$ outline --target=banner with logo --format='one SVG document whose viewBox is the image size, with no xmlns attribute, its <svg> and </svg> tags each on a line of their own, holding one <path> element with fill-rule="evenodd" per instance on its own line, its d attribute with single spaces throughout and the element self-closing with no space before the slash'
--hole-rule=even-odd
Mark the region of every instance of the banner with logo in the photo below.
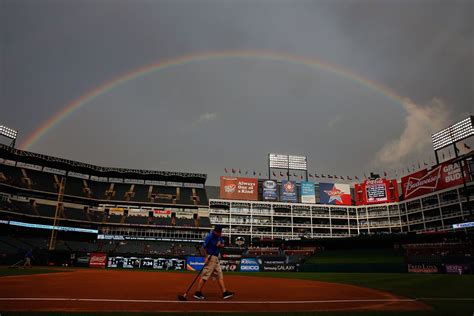
<svg viewBox="0 0 474 316">
<path fill-rule="evenodd" d="M 402 185 L 403 195 L 405 199 L 408 199 L 416 197 L 463 184 L 462 173 L 459 164 L 453 163 L 453 159 L 442 163 L 436 167 L 430 170 L 424 169 L 418 171 L 402 178 Z M 469 182 L 469 173 L 465 165 L 465 176 L 466 182 Z"/>
<path fill-rule="evenodd" d="M 315 183 L 313 182 L 307 182 L 303 181 L 302 183 L 301 181 L 301 203 L 309 203 L 314 204 L 316 203 L 315 192 Z"/>
<path fill-rule="evenodd" d="M 294 202 L 294 203 L 298 202 L 297 196 L 297 192 L 296 183 L 292 181 L 284 180 L 282 180 L 281 188 L 280 199 L 283 202 Z"/>
<path fill-rule="evenodd" d="M 297 265 L 295 264 L 265 264 L 265 262 L 262 266 L 262 271 L 267 272 L 297 272 Z"/>
<path fill-rule="evenodd" d="M 259 272 L 260 270 L 260 268 L 258 262 L 256 258 L 242 258 L 240 264 L 240 271 L 243 272 Z"/>
<path fill-rule="evenodd" d="M 429 264 L 408 264 L 408 272 L 413 273 L 439 273 L 439 269 L 437 265 Z"/>
<path fill-rule="evenodd" d="M 202 269 L 205 263 L 205 257 L 199 257 L 189 256 L 191 257 L 187 257 L 187 260 L 186 269 L 190 271 L 198 271 Z"/>
<path fill-rule="evenodd" d="M 228 272 L 238 271 L 238 268 L 240 264 L 240 260 L 229 260 L 225 259 L 223 260 L 219 260 L 219 263 L 223 271 L 230 271 Z"/>
<path fill-rule="evenodd" d="M 266 201 L 277 201 L 278 199 L 278 185 L 276 181 L 272 180 L 267 180 L 262 183 L 263 188 L 263 200 Z"/>
<path fill-rule="evenodd" d="M 331 183 L 320 183 L 320 204 L 339 205 L 351 205 L 351 201 L 350 186 L 349 184 Z"/>
<path fill-rule="evenodd" d="M 220 199 L 243 200 L 258 200 L 258 178 L 248 178 L 230 177 L 226 177 L 222 176 L 220 179 Z"/>
<path fill-rule="evenodd" d="M 96 268 L 104 268 L 106 267 L 107 259 L 107 255 L 104 253 L 91 253 L 90 257 L 89 266 L 89 267 Z"/>
<path fill-rule="evenodd" d="M 380 178 L 372 180 L 367 180 L 360 184 L 355 184 L 356 201 L 356 205 L 364 205 L 371 204 L 388 203 L 395 202 L 399 201 L 398 187 L 397 183 L 395 179 L 390 180 L 383 178 Z"/>
<path fill-rule="evenodd" d="M 169 217 L 171 214 L 171 210 L 166 210 L 154 209 L 153 212 L 154 217 Z"/>
<path fill-rule="evenodd" d="M 445 267 L 445 272 L 448 274 L 457 274 L 461 275 L 462 274 L 466 274 L 470 272 L 470 265 L 468 264 L 446 264 Z"/>
</svg>

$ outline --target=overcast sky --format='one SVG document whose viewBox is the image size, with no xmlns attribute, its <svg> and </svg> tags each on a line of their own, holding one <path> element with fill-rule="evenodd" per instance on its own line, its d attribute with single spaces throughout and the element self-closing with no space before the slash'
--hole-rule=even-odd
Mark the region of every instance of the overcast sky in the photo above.
<svg viewBox="0 0 474 316">
<path fill-rule="evenodd" d="M 216 184 L 227 167 L 264 173 L 268 152 L 308 155 L 310 172 L 353 176 L 371 172 L 390 172 L 432 159 L 430 133 L 474 112 L 474 1 L 392 1 L 212 0 L 117 0 L 74 1 L 16 0 L 0 0 L 1 93 L 0 98 L 1 122 L 20 131 L 19 144 L 48 118 L 74 100 L 118 76 L 143 66 L 191 54 L 228 50 L 251 51 L 262 50 L 314 59 L 334 64 L 391 89 L 404 98 L 404 102 L 396 101 L 361 83 L 326 70 L 262 58 L 234 58 L 194 62 L 152 73 L 121 85 L 86 104 L 39 140 L 28 150 L 105 166 L 200 172 L 209 174 L 208 184 Z"/>
</svg>

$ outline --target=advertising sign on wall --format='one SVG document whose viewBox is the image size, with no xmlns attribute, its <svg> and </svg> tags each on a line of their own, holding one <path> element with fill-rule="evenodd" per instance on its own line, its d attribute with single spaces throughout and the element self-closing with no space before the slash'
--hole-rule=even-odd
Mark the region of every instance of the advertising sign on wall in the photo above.
<svg viewBox="0 0 474 316">
<path fill-rule="evenodd" d="M 279 272 L 296 272 L 297 270 L 297 265 L 295 264 L 263 264 L 262 267 L 262 271 Z"/>
<path fill-rule="evenodd" d="M 205 257 L 200 257 L 188 256 L 187 259 L 186 269 L 190 271 L 198 271 L 202 269 L 204 265 L 205 261 Z"/>
<path fill-rule="evenodd" d="M 278 199 L 278 186 L 276 181 L 272 180 L 267 180 L 262 183 L 263 188 L 263 200 L 266 201 L 277 201 Z"/>
<path fill-rule="evenodd" d="M 98 268 L 106 268 L 107 256 L 105 253 L 91 253 L 90 257 L 89 266 L 89 267 Z"/>
<path fill-rule="evenodd" d="M 469 264 L 447 264 L 446 263 L 445 268 L 446 273 L 451 274 L 465 274 L 470 272 L 470 268 Z"/>
<path fill-rule="evenodd" d="M 320 204 L 339 205 L 351 205 L 350 184 L 330 183 L 320 183 Z"/>
<path fill-rule="evenodd" d="M 166 210 L 154 209 L 153 212 L 154 216 L 157 217 L 169 217 L 171 214 L 171 210 Z"/>
<path fill-rule="evenodd" d="M 439 270 L 438 266 L 429 264 L 408 264 L 408 272 L 413 273 L 437 273 L 440 271 Z"/>
<path fill-rule="evenodd" d="M 398 195 L 398 187 L 397 183 L 395 179 L 390 180 L 383 178 L 377 178 L 379 179 L 367 180 L 361 184 L 355 184 L 356 200 L 356 205 L 361 205 L 374 204 L 395 202 L 399 201 Z"/>
<path fill-rule="evenodd" d="M 301 182 L 301 202 L 304 203 L 309 203 L 313 204 L 316 203 L 315 192 L 315 186 L 314 182 L 303 182 L 305 181 Z"/>
<path fill-rule="evenodd" d="M 240 271 L 243 272 L 259 272 L 260 270 L 260 268 L 258 262 L 256 258 L 242 258 L 240 264 Z"/>
<path fill-rule="evenodd" d="M 431 170 L 423 169 L 402 178 L 402 187 L 404 198 L 408 199 L 456 186 L 464 184 L 463 183 L 462 173 L 459 164 L 453 163 L 453 159 L 449 161 L 446 161 Z M 469 182 L 469 174 L 465 166 L 465 176 L 466 182 Z"/>
<path fill-rule="evenodd" d="M 245 200 L 258 200 L 258 178 L 248 178 L 230 177 L 226 177 L 222 176 L 220 179 L 220 199 Z"/>
<path fill-rule="evenodd" d="M 284 180 L 282 180 L 280 198 L 281 201 L 286 202 L 297 202 L 297 192 L 296 183 L 292 181 Z"/>
<path fill-rule="evenodd" d="M 219 260 L 219 262 L 223 271 L 238 271 L 238 268 L 240 264 L 240 260 L 229 260 L 225 259 L 223 260 Z"/>
</svg>

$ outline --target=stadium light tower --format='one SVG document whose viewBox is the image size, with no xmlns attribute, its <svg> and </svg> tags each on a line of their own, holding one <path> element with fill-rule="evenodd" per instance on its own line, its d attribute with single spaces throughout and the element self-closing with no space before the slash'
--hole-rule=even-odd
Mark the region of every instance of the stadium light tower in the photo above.
<svg viewBox="0 0 474 316">
<path fill-rule="evenodd" d="M 459 157 L 458 150 L 455 144 L 458 142 L 474 136 L 474 117 L 472 115 L 436 133 L 432 135 L 432 141 L 437 163 L 438 165 L 439 163 L 438 151 L 449 146 L 453 146 L 456 159 L 454 163 L 458 163 L 462 174 L 463 184 L 463 189 L 466 200 L 466 205 L 472 217 L 473 214 L 473 208 L 470 203 L 469 194 L 466 183 L 464 166 L 467 166 L 466 155 Z"/>
<path fill-rule="evenodd" d="M 4 125 L 0 125 L 0 136 L 6 137 L 7 138 L 11 140 L 10 147 L 14 148 L 15 146 L 16 140 L 18 135 L 18 131 L 14 129 L 8 127 Z"/>
<path fill-rule="evenodd" d="M 269 153 L 268 156 L 268 170 L 269 178 L 271 178 L 271 169 L 285 169 L 287 172 L 288 181 L 290 178 L 290 170 L 294 170 L 305 171 L 306 181 L 308 180 L 307 161 L 307 157 L 303 156 L 287 155 L 283 154 Z"/>
</svg>

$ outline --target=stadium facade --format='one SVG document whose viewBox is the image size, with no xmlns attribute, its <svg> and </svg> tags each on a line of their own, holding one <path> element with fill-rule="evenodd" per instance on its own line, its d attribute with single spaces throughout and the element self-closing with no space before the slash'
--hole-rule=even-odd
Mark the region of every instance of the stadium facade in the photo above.
<svg viewBox="0 0 474 316">
<path fill-rule="evenodd" d="M 198 242 L 214 224 L 224 225 L 224 234 L 230 237 L 232 241 L 246 239 L 249 243 L 254 237 L 287 239 L 348 237 L 366 234 L 442 231 L 453 230 L 453 224 L 464 222 L 471 213 L 462 184 L 397 202 L 366 205 L 331 205 L 251 200 L 209 199 L 205 188 L 206 174 L 101 167 L 1 146 L 0 151 L 0 219 L 2 225 L 18 228 L 91 233 L 97 240 L 132 240 Z M 474 182 L 469 180 L 467 184 L 467 195 L 474 201 Z M 295 190 L 289 181 L 280 184 Z"/>
</svg>

